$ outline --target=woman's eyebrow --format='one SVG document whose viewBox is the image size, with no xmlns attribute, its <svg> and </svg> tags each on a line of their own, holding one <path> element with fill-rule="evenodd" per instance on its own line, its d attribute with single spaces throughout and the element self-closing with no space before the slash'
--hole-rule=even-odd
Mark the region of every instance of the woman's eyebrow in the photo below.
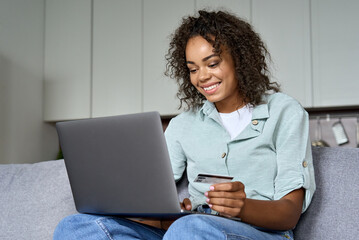
<svg viewBox="0 0 359 240">
<path fill-rule="evenodd" d="M 218 54 L 212 54 L 202 59 L 202 62 L 204 62 L 208 60 L 213 57 L 218 56 Z M 192 61 L 186 61 L 187 64 L 196 64 Z"/>
<path fill-rule="evenodd" d="M 202 62 L 204 62 L 213 57 L 218 56 L 218 54 L 214 54 L 210 55 L 202 59 Z"/>
</svg>

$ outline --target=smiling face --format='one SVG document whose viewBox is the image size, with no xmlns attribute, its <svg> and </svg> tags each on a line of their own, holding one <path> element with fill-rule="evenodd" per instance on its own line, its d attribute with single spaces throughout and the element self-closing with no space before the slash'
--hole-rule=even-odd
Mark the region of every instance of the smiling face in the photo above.
<svg viewBox="0 0 359 240">
<path fill-rule="evenodd" d="M 205 96 L 207 100 L 214 103 L 218 111 L 223 113 L 227 113 L 235 111 L 244 104 L 238 90 L 238 82 L 236 78 L 234 63 L 232 58 L 227 49 L 222 49 L 221 57 L 213 51 L 214 49 L 210 43 L 201 36 L 195 36 L 188 40 L 186 48 L 186 58 L 187 66 L 190 72 L 190 79 L 192 84 L 199 92 Z"/>
</svg>

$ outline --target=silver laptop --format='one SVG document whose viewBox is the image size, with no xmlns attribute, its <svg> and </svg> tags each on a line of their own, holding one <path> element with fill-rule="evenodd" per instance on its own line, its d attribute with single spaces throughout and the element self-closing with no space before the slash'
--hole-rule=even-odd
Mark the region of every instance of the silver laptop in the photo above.
<svg viewBox="0 0 359 240">
<path fill-rule="evenodd" d="M 149 112 L 135 114 L 61 122 L 57 123 L 56 126 L 75 203 L 78 212 L 84 213 L 125 216 L 130 217 L 149 217 L 170 218 L 185 214 L 180 207 L 175 183 L 159 113 L 155 112 Z"/>
</svg>

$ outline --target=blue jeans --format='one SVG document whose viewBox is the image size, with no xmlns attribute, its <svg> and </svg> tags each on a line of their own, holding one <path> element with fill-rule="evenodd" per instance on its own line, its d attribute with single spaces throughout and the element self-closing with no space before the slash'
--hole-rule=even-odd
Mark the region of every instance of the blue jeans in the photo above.
<svg viewBox="0 0 359 240">
<path fill-rule="evenodd" d="M 200 239 L 207 240 L 211 239 L 218 240 L 222 239 L 237 240 L 274 240 L 285 239 L 283 240 L 293 239 L 292 231 L 265 231 L 262 229 L 254 227 L 245 223 L 211 215 L 195 214 L 185 216 L 180 218 L 173 223 L 167 231 L 135 222 L 122 218 L 115 217 L 80 214 L 76 214 L 67 217 L 61 221 L 55 230 L 54 235 L 54 240 L 69 240 L 74 239 L 79 240 L 83 239 L 90 240 L 95 240 L 135 239 L 158 240 L 156 239 L 173 240 L 188 239 L 195 240 Z"/>
</svg>

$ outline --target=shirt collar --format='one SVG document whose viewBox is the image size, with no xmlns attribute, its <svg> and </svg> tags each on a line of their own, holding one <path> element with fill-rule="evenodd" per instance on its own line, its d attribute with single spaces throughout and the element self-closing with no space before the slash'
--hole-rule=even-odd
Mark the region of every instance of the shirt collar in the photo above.
<svg viewBox="0 0 359 240">
<path fill-rule="evenodd" d="M 267 101 L 263 103 L 254 107 L 253 109 L 252 116 L 252 120 L 259 119 L 265 119 L 269 118 L 269 114 Z"/>
<path fill-rule="evenodd" d="M 263 97 L 263 103 L 254 107 L 253 109 L 252 116 L 252 120 L 259 119 L 265 119 L 269 118 L 269 114 L 267 101 L 266 97 Z M 200 116 L 202 120 L 203 120 L 205 116 L 209 117 L 219 115 L 214 103 L 207 101 L 205 101 L 205 102 L 201 108 L 200 111 Z"/>
<path fill-rule="evenodd" d="M 214 120 L 220 124 L 221 124 L 221 121 L 220 116 L 213 102 L 206 101 L 205 102 L 200 110 L 200 117 L 202 121 L 204 120 L 205 116 Z"/>
<path fill-rule="evenodd" d="M 211 102 L 207 101 L 206 100 L 200 110 L 200 114 L 202 121 L 204 118 L 204 116 L 210 116 L 213 112 L 214 111 L 218 112 L 217 111 L 215 105 Z"/>
<path fill-rule="evenodd" d="M 269 117 L 268 104 L 267 97 L 265 96 L 261 99 L 263 99 L 263 103 L 253 107 L 252 116 L 252 121 L 249 126 L 244 129 L 242 133 L 237 136 L 233 141 L 247 139 L 259 136 L 263 132 L 264 124 Z M 200 117 L 203 122 L 206 116 L 207 117 L 212 119 L 221 125 L 222 125 L 220 116 L 213 102 L 205 101 L 199 112 Z"/>
</svg>

